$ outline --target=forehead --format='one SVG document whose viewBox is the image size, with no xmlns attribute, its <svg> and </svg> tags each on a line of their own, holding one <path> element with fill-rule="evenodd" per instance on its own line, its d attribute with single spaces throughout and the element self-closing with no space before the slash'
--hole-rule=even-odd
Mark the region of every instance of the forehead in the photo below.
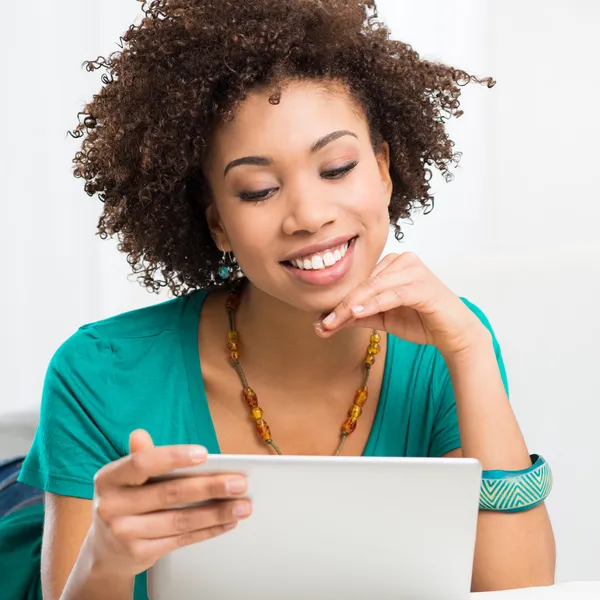
<svg viewBox="0 0 600 600">
<path fill-rule="evenodd" d="M 315 140 L 333 131 L 341 129 L 349 129 L 361 138 L 368 135 L 368 128 L 363 112 L 345 89 L 339 85 L 310 82 L 290 82 L 282 88 L 278 104 L 271 104 L 268 99 L 273 93 L 273 89 L 263 89 L 251 92 L 237 109 L 233 120 L 218 127 L 212 139 L 211 152 L 213 159 L 224 160 L 250 152 L 258 152 L 265 153 L 297 149 L 307 150 Z"/>
</svg>

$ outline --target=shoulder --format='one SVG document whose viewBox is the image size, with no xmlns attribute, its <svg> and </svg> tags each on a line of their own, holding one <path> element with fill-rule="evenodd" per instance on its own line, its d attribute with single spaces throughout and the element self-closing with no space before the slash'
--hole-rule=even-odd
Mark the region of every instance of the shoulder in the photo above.
<svg viewBox="0 0 600 600">
<path fill-rule="evenodd" d="M 191 294 L 139 309 L 126 312 L 101 320 L 82 325 L 59 346 L 52 359 L 53 366 L 67 365 L 76 361 L 80 365 L 89 360 L 93 362 L 113 354 L 116 349 L 122 350 L 129 347 L 138 347 L 150 344 L 158 337 L 177 332 L 182 318 L 186 312 L 194 312 L 198 315 L 199 307 L 206 293 L 196 292 Z"/>
<path fill-rule="evenodd" d="M 133 429 L 141 427 L 158 434 L 165 428 L 165 419 L 174 429 L 183 425 L 176 420 L 181 413 L 181 400 L 186 395 L 186 372 L 182 346 L 183 318 L 190 326 L 198 317 L 203 296 L 197 293 L 141 309 L 127 312 L 99 321 L 83 325 L 58 348 L 48 366 L 43 387 L 41 421 L 44 430 L 62 431 L 65 437 L 72 436 L 68 431 L 76 431 L 80 439 L 93 439 L 97 447 L 103 447 L 102 460 L 98 459 L 96 466 L 110 457 L 114 458 L 126 452 L 129 434 Z"/>
<path fill-rule="evenodd" d="M 190 304 L 194 304 L 204 296 L 205 292 L 197 292 L 146 307 L 122 313 L 109 318 L 84 325 L 79 330 L 94 330 L 100 335 L 112 338 L 141 338 L 155 336 L 166 330 L 177 328 L 181 316 Z"/>
</svg>

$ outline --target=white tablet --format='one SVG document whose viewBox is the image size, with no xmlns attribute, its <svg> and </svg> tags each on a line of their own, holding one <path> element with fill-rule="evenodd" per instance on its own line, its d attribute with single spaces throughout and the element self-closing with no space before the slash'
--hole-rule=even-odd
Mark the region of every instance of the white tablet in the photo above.
<svg viewBox="0 0 600 600">
<path fill-rule="evenodd" d="M 475 541 L 481 473 L 480 463 L 473 459 L 451 459 L 210 455 L 204 465 L 174 472 L 178 477 L 194 472 L 224 472 L 245 473 L 248 479 L 248 497 L 253 501 L 253 513 L 233 530 L 216 538 L 176 550 L 160 560 L 149 573 L 148 588 L 150 600 L 420 600 L 464 600 L 469 597 Z"/>
</svg>

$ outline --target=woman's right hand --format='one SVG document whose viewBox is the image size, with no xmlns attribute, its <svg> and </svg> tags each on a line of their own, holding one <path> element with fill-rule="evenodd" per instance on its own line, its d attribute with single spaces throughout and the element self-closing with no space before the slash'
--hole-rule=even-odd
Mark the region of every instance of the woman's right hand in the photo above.
<svg viewBox="0 0 600 600">
<path fill-rule="evenodd" d="M 206 449 L 198 446 L 184 445 L 155 447 L 148 433 L 137 429 L 130 436 L 130 455 L 108 464 L 96 473 L 92 524 L 84 545 L 96 571 L 116 576 L 134 576 L 150 568 L 160 558 L 175 549 L 211 538 L 233 529 L 239 520 L 248 517 L 251 511 L 250 500 L 241 497 L 246 491 L 246 481 L 242 475 L 202 475 L 178 478 L 159 482 L 147 483 L 150 478 L 166 474 L 174 469 L 201 464 L 207 457 Z M 178 506 L 212 500 L 227 500 L 198 507 L 174 508 Z"/>
</svg>

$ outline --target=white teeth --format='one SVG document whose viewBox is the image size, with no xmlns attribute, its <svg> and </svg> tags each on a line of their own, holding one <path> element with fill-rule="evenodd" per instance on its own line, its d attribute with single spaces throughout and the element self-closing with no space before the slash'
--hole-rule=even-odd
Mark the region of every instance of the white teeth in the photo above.
<svg viewBox="0 0 600 600">
<path fill-rule="evenodd" d="M 322 257 L 321 256 L 317 254 L 312 257 L 311 261 L 312 265 L 312 269 L 322 269 L 324 266 L 324 262 Z"/>
<path fill-rule="evenodd" d="M 328 251 L 323 254 L 323 262 L 325 266 L 332 266 L 336 261 L 332 252 Z"/>
<path fill-rule="evenodd" d="M 348 242 L 342 245 L 324 252 L 313 255 L 314 256 L 298 259 L 290 260 L 290 263 L 295 267 L 302 270 L 318 270 L 335 265 L 343 257 L 344 257 L 348 249 Z"/>
</svg>

